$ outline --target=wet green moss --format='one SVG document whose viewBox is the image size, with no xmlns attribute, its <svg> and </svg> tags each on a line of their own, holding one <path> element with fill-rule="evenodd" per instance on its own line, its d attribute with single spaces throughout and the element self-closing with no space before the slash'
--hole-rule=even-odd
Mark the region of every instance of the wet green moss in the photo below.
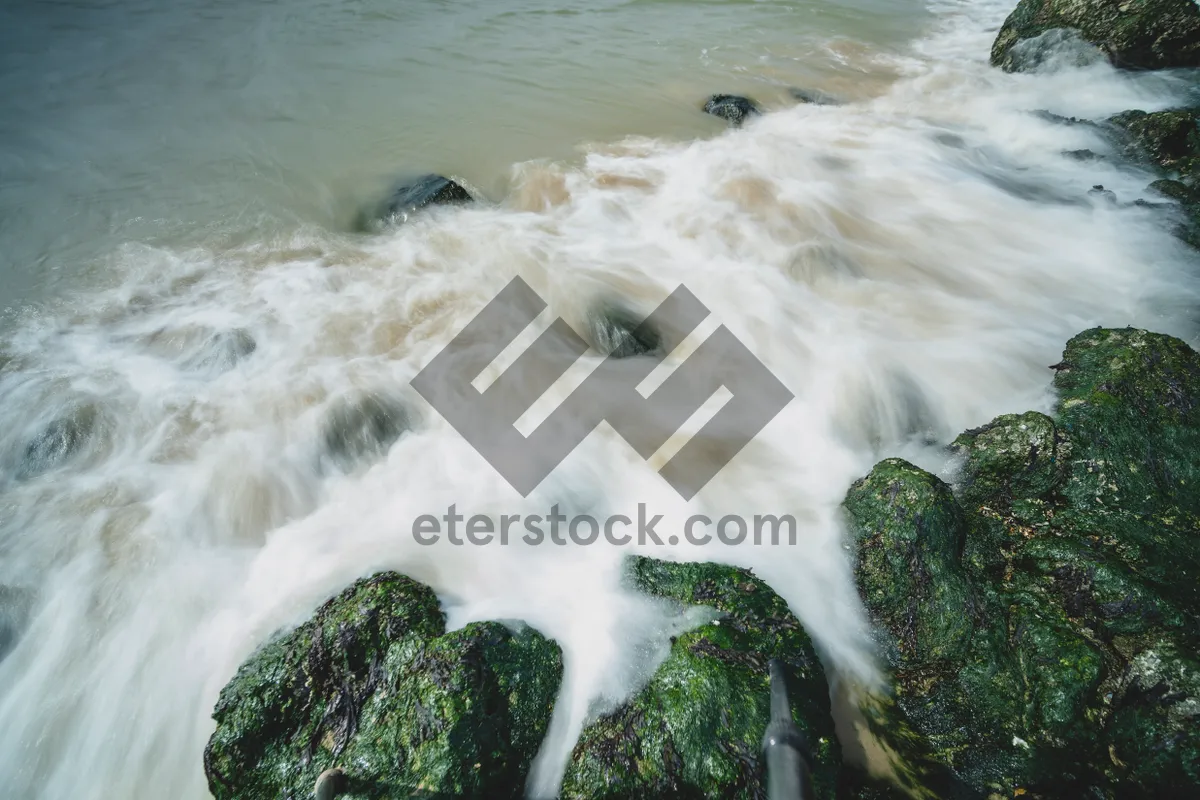
<svg viewBox="0 0 1200 800">
<path fill-rule="evenodd" d="M 558 647 L 530 630 L 515 633 L 496 623 L 473 624 L 447 634 L 435 595 L 426 587 L 396 574 L 382 574 L 359 582 L 323 606 L 308 623 L 271 641 L 250 659 L 223 691 L 213 714 L 218 725 L 205 753 L 205 767 L 213 797 L 246 800 L 309 797 L 317 776 L 328 767 L 342 767 L 348 776 L 348 798 L 390 798 L 410 795 L 489 798 L 522 796 L 529 766 L 546 731 L 562 671 Z"/>
<path fill-rule="evenodd" d="M 819 797 L 831 797 L 836 789 L 841 755 L 833 733 L 827 685 L 821 666 L 803 629 L 782 599 L 746 570 L 713 564 L 674 564 L 637 557 L 630 560 L 630 579 L 644 592 L 676 602 L 681 614 L 689 604 L 712 607 L 719 617 L 674 639 L 669 656 L 645 687 L 627 703 L 586 727 L 572 755 L 561 794 L 565 798 L 662 798 L 761 797 L 763 783 L 762 738 L 769 719 L 768 661 L 778 656 L 787 666 L 794 719 L 805 735 L 811 751 L 814 787 Z"/>
<path fill-rule="evenodd" d="M 890 641 L 921 640 L 910 632 L 926 631 L 931 644 L 887 649 L 894 680 L 893 704 L 874 714 L 874 727 L 883 738 L 910 744 L 915 731 L 925 756 L 949 769 L 966 787 L 983 795 L 1134 797 L 1179 796 L 1198 792 L 1196 730 L 1200 715 L 1195 659 L 1200 606 L 1196 578 L 1200 555 L 1200 357 L 1181 340 L 1138 330 L 1093 329 L 1072 339 L 1054 373 L 1060 400 L 1053 418 L 1038 414 L 1008 415 L 960 436 L 953 447 L 963 459 L 955 496 L 938 479 L 902 462 L 885 461 L 849 492 L 846 504 L 859 545 L 858 581 L 868 610 Z M 913 582 L 927 563 L 951 577 L 955 592 L 938 595 Z M 960 612 L 974 621 L 969 635 L 946 625 L 946 596 L 964 597 Z M 938 554 L 913 548 L 921 541 L 943 543 Z"/>
<path fill-rule="evenodd" d="M 887 459 L 851 488 L 845 504 L 858 535 L 856 578 L 866 608 L 890 635 L 888 644 L 907 654 L 932 661 L 957 655 L 969 644 L 973 627 L 973 601 L 962 570 L 961 558 L 965 540 L 965 525 L 948 485 L 901 459 Z"/>
<path fill-rule="evenodd" d="M 999 500 L 1005 508 L 1011 508 L 1013 503 L 1044 498 L 1061 480 L 1066 462 L 1065 441 L 1059 437 L 1053 421 L 1044 414 L 1028 412 L 1020 415 L 1003 415 L 985 426 L 965 432 L 956 439 L 951 447 L 965 456 L 964 479 L 959 488 L 967 503 Z"/>
<path fill-rule="evenodd" d="M 1056 29 L 1074 29 L 1087 41 L 1103 50 L 1116 66 L 1145 69 L 1199 66 L 1200 62 L 1200 9 L 1190 0 L 1021 0 L 1002 26 L 991 52 L 991 64 L 1012 71 L 1022 69 L 1022 61 L 1016 45 Z"/>
</svg>

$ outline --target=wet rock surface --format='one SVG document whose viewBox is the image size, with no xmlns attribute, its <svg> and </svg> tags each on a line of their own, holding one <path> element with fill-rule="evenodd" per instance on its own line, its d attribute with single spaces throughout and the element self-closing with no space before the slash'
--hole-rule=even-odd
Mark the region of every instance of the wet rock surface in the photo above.
<svg viewBox="0 0 1200 800">
<path fill-rule="evenodd" d="M 792 87 L 787 90 L 791 97 L 800 103 L 818 105 L 842 105 L 843 101 L 836 96 L 820 90 Z"/>
<path fill-rule="evenodd" d="M 733 95 L 714 95 L 707 100 L 703 107 L 704 112 L 726 120 L 736 127 L 740 126 L 749 118 L 760 115 L 760 110 L 754 101 L 745 97 Z"/>
<path fill-rule="evenodd" d="M 404 222 L 421 209 L 437 205 L 459 205 L 473 202 L 473 197 L 462 185 L 448 178 L 433 173 L 400 182 L 393 190 L 387 200 L 374 209 L 360 214 L 356 227 L 363 232 L 377 232 L 391 225 Z"/>
<path fill-rule="evenodd" d="M 647 683 L 621 705 L 586 725 L 566 765 L 563 798 L 759 798 L 765 790 L 761 739 L 769 718 L 769 659 L 786 664 L 793 717 L 807 739 L 816 797 L 879 798 L 910 794 L 951 798 L 1188 797 L 1200 792 L 1200 421 L 1200 356 L 1181 340 L 1133 329 L 1092 329 L 1072 339 L 1053 374 L 1059 400 L 1054 413 L 1009 414 L 960 435 L 951 446 L 961 464 L 953 485 L 901 459 L 887 459 L 851 487 L 844 504 L 856 547 L 856 580 L 890 671 L 891 693 L 862 703 L 863 722 L 892 760 L 898 787 L 872 782 L 841 763 L 825 676 L 806 633 L 776 593 L 746 570 L 721 565 L 629 559 L 628 581 L 678 614 L 682 630 Z M 318 776 L 333 768 L 343 797 L 519 797 L 548 726 L 562 670 L 559 648 L 536 633 L 481 622 L 449 634 L 432 591 L 402 576 L 386 573 L 357 583 L 319 609 L 309 622 L 270 641 L 247 661 L 221 694 L 204 763 L 212 793 L 220 798 L 309 797 Z"/>
<path fill-rule="evenodd" d="M 186 371 L 208 375 L 214 377 L 230 370 L 249 357 L 257 350 L 257 342 L 251 333 L 243 328 L 217 329 L 203 325 L 184 325 L 176 328 L 163 328 L 143 337 L 139 342 L 146 352 L 177 364 Z"/>
<path fill-rule="evenodd" d="M 185 362 L 185 368 L 211 374 L 220 374 L 232 369 L 255 352 L 257 348 L 257 343 L 253 336 L 246 330 L 238 328 L 215 333 L 207 340 L 202 348 Z"/>
<path fill-rule="evenodd" d="M 252 656 L 224 689 L 214 711 L 217 726 L 204 755 L 205 772 L 214 798 L 246 800 L 311 797 L 318 777 L 328 769 L 341 769 L 338 797 L 356 800 L 408 797 L 522 798 L 529 767 L 547 730 L 562 670 L 559 647 L 530 629 L 515 633 L 497 622 L 475 623 L 449 634 L 432 590 L 394 572 L 361 580 L 322 606 L 308 623 L 273 639 Z"/>
<path fill-rule="evenodd" d="M 1181 108 L 1151 113 L 1138 110 L 1128 111 L 1110 118 L 1106 124 L 1116 132 L 1116 142 L 1123 156 L 1135 163 L 1156 171 L 1164 177 L 1150 184 L 1146 189 L 1151 193 L 1174 201 L 1175 211 L 1169 216 L 1171 229 L 1176 236 L 1194 247 L 1200 247 L 1200 193 L 1195 188 L 1200 162 L 1200 109 Z M 1168 209 L 1172 204 L 1161 204 Z"/>
<path fill-rule="evenodd" d="M 1019 44 L 1062 29 L 1078 33 L 1081 39 L 1097 47 L 1118 67 L 1145 69 L 1200 66 L 1200 8 L 1191 0 L 1021 0 L 1002 26 L 991 52 L 991 63 L 1012 72 L 1038 65 L 1024 58 Z"/>
<path fill-rule="evenodd" d="M 338 469 L 348 472 L 361 465 L 381 459 L 400 436 L 412 427 L 409 414 L 400 400 L 381 393 L 366 393 L 362 395 L 336 401 L 324 425 L 322 435 L 324 454 Z"/>
<path fill-rule="evenodd" d="M 1127 111 L 1111 118 L 1107 121 L 1127 134 L 1126 153 L 1136 160 L 1145 160 L 1158 167 L 1169 170 L 1190 180 L 1195 172 L 1200 156 L 1200 109 L 1182 108 L 1150 113 L 1138 110 Z"/>
<path fill-rule="evenodd" d="M 589 344 L 600 354 L 617 358 L 626 358 L 657 353 L 661 350 L 662 336 L 648 325 L 643 324 L 643 319 L 635 312 L 617 304 L 604 304 L 593 310 L 589 317 Z"/>
<path fill-rule="evenodd" d="M 720 614 L 715 620 L 674 638 L 668 658 L 657 670 L 648 685 L 622 706 L 586 727 L 572 755 L 562 789 L 563 798 L 763 798 L 765 767 L 762 758 L 762 738 L 770 717 L 768 661 L 776 656 L 785 662 L 794 719 L 808 740 L 816 797 L 833 797 L 840 767 L 840 751 L 834 736 L 826 679 L 808 637 L 780 597 L 746 570 L 713 564 L 674 564 L 641 557 L 629 561 L 629 578 L 640 591 L 677 603 L 681 613 L 687 606 L 704 605 Z"/>
<path fill-rule="evenodd" d="M 29 620 L 33 604 L 34 593 L 27 588 L 0 585 L 0 661 L 4 660 L 15 648 Z"/>
<path fill-rule="evenodd" d="M 516 633 L 496 623 L 476 623 L 447 634 L 437 600 L 429 588 L 391 572 L 361 580 L 322 606 L 306 624 L 274 638 L 249 658 L 222 692 L 213 714 L 218 724 L 203 758 L 211 792 L 218 799 L 309 798 L 316 787 L 344 798 L 446 797 L 522 797 L 532 761 L 546 733 L 563 668 L 557 645 L 529 630 Z M 569 760 L 561 796 L 569 798 L 720 797 L 764 797 L 763 735 L 770 717 L 769 660 L 784 661 L 794 719 L 807 741 L 816 797 L 833 797 L 842 771 L 825 676 L 808 637 L 780 597 L 746 570 L 712 564 L 675 564 L 635 557 L 627 565 L 632 585 L 678 611 L 685 627 L 704 621 L 672 640 L 669 653 L 647 684 L 624 704 L 586 727 Z"/>
<path fill-rule="evenodd" d="M 31 438 L 25 447 L 16 470 L 16 479 L 28 480 L 50 472 L 82 457 L 90 445 L 107 434 L 108 422 L 98 404 L 89 400 L 81 400 L 72 404 Z"/>
<path fill-rule="evenodd" d="M 958 438 L 954 445 L 964 463 L 955 488 L 898 458 L 883 462 L 850 490 L 845 504 L 858 547 L 857 578 L 861 595 L 879 631 L 894 681 L 894 696 L 868 711 L 874 729 L 911 763 L 901 773 L 905 783 L 934 785 L 941 796 L 1116 797 L 1185 797 L 1200 793 L 1200 534 L 1200 357 L 1180 340 L 1139 330 L 1092 329 L 1072 339 L 1055 371 L 1059 402 L 1054 417 L 1033 413 L 1003 416 Z"/>
</svg>

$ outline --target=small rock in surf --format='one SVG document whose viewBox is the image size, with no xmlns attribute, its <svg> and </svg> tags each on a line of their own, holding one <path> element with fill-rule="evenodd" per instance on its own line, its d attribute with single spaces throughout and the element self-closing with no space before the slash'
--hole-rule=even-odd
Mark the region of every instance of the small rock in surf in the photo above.
<svg viewBox="0 0 1200 800">
<path fill-rule="evenodd" d="M 249 332 L 241 328 L 214 333 L 196 354 L 187 360 L 185 367 L 191 370 L 217 374 L 229 371 L 244 359 L 254 353 L 257 348 L 257 342 Z"/>
<path fill-rule="evenodd" d="M 800 103 L 819 105 L 842 105 L 843 101 L 835 96 L 819 90 L 791 87 L 788 91 L 791 96 Z"/>
<path fill-rule="evenodd" d="M 726 120 L 736 127 L 742 125 L 747 118 L 761 114 L 756 102 L 745 97 L 732 95 L 714 95 L 707 100 L 703 108 L 704 112 Z"/>
<path fill-rule="evenodd" d="M 17 478 L 23 480 L 36 477 L 63 465 L 77 455 L 102 424 L 101 416 L 96 406 L 88 402 L 73 407 L 66 413 L 47 424 L 27 445 L 17 472 Z"/>
<path fill-rule="evenodd" d="M 661 336 L 633 312 L 619 305 L 607 304 L 593 310 L 589 320 L 589 342 L 594 349 L 604 355 L 616 358 L 626 358 L 650 354 L 659 350 L 661 345 Z"/>
<path fill-rule="evenodd" d="M 1117 197 L 1115 193 L 1107 189 L 1102 185 L 1095 185 L 1088 192 L 1089 196 L 1099 200 L 1105 201 L 1111 204 L 1117 204 Z"/>
<path fill-rule="evenodd" d="M 473 202 L 474 198 L 466 189 L 456 182 L 440 175 L 428 174 L 418 178 L 401 182 L 375 211 L 360 217 L 358 228 L 365 231 L 377 231 L 389 225 L 405 221 L 418 210 L 434 205 L 457 205 Z"/>
</svg>

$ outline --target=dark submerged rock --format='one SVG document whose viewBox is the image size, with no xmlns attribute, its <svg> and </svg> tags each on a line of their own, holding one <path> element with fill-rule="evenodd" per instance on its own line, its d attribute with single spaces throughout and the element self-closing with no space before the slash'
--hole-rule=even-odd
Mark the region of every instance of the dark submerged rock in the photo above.
<svg viewBox="0 0 1200 800">
<path fill-rule="evenodd" d="M 761 113 L 756 103 L 749 98 L 733 95 L 714 95 L 708 99 L 703 107 L 704 112 L 726 120 L 736 127 L 741 125 L 750 117 L 757 116 Z"/>
<path fill-rule="evenodd" d="M 24 450 L 23 456 L 17 468 L 16 477 L 20 480 L 30 479 L 61 467 L 78 457 L 94 438 L 104 433 L 107 422 L 99 406 L 94 402 L 82 401 L 68 407 L 63 414 L 52 421 L 29 441 Z"/>
<path fill-rule="evenodd" d="M 819 105 L 842 105 L 843 101 L 839 98 L 823 91 L 819 90 L 791 87 L 788 91 L 791 96 L 800 103 Z"/>
<path fill-rule="evenodd" d="M 214 333 L 195 354 L 188 358 L 184 365 L 186 369 L 213 374 L 221 374 L 232 369 L 255 352 L 257 348 L 257 342 L 246 329 L 237 328 Z"/>
<path fill-rule="evenodd" d="M 656 353 L 662 348 L 662 336 L 636 313 L 621 305 L 609 303 L 598 307 L 589 315 L 588 342 L 598 353 L 615 358 L 625 358 Z"/>
<path fill-rule="evenodd" d="M 322 437 L 325 455 L 338 468 L 344 471 L 351 471 L 358 465 L 382 458 L 399 437 L 411 428 L 411 420 L 404 406 L 399 400 L 380 393 L 367 393 L 357 397 L 339 400 L 334 405 L 324 426 Z"/>
<path fill-rule="evenodd" d="M 1200 8 L 1191 0 L 1022 0 L 1002 26 L 991 52 L 991 63 L 1012 72 L 1027 66 L 1018 47 L 1020 43 L 1059 29 L 1075 30 L 1083 40 L 1100 48 L 1115 66 L 1150 69 L 1200 66 Z"/>
<path fill-rule="evenodd" d="M 925 759 L 916 775 L 931 763 L 948 768 L 963 790 L 982 796 L 1179 798 L 1200 793 L 1200 677 L 1196 655 L 1200 637 L 1200 490 L 1200 356 L 1178 339 L 1136 330 L 1093 329 L 1072 339 L 1055 371 L 1060 399 L 1054 418 L 1034 413 L 1004 416 L 955 440 L 964 462 L 956 496 L 939 479 L 901 461 L 887 460 L 851 489 L 845 505 L 859 545 L 859 590 L 880 631 L 894 678 L 894 696 L 871 711 L 872 726 L 885 738 Z M 949 624 L 955 608 L 962 621 Z"/>
<path fill-rule="evenodd" d="M 715 608 L 721 618 L 675 638 L 668 657 L 645 687 L 625 704 L 585 728 L 568 764 L 562 791 L 563 798 L 761 798 L 766 774 L 762 758 L 762 737 L 769 720 L 769 659 L 779 656 L 787 666 L 793 717 L 808 741 L 816 797 L 832 797 L 839 777 L 840 751 L 834 736 L 826 679 L 808 637 L 780 597 L 746 570 L 713 564 L 675 564 L 639 557 L 629 560 L 629 578 L 640 590 L 679 604 L 680 614 L 688 604 Z"/>
<path fill-rule="evenodd" d="M 414 179 L 403 181 L 393 190 L 388 199 L 372 212 L 360 216 L 358 226 L 360 230 L 374 232 L 394 223 L 403 222 L 419 210 L 434 205 L 458 205 L 473 202 L 473 196 L 463 187 L 454 181 L 439 175 L 429 174 Z"/>
<path fill-rule="evenodd" d="M 203 325 L 184 325 L 176 328 L 162 328 L 140 339 L 139 344 L 150 354 L 177 364 L 186 371 L 216 376 L 232 369 L 257 350 L 257 342 L 248 330 L 236 328 L 222 330 Z"/>
<path fill-rule="evenodd" d="M 1111 205 L 1116 205 L 1118 201 L 1116 194 L 1110 190 L 1106 189 L 1103 185 L 1095 185 L 1089 190 L 1088 195 L 1097 200 L 1105 202 Z"/>
<path fill-rule="evenodd" d="M 562 669 L 559 647 L 529 629 L 516 633 L 497 623 L 476 623 L 448 634 L 435 596 L 429 588 L 394 573 L 383 573 L 358 582 L 322 606 L 310 621 L 274 639 L 252 656 L 224 689 L 213 713 L 218 725 L 203 755 L 210 790 L 217 800 L 270 800 L 311 797 L 317 778 L 329 768 L 342 768 L 346 798 L 444 797 L 522 798 L 528 770 L 547 729 Z"/>
<path fill-rule="evenodd" d="M 1039 110 L 1032 112 L 1033 115 L 1044 121 L 1054 124 L 1074 127 L 1075 126 L 1085 126 L 1094 127 L 1098 124 L 1091 120 L 1074 117 L 1070 117 L 1053 113 L 1047 110 Z"/>
<path fill-rule="evenodd" d="M 3 661 L 16 646 L 28 622 L 33 603 L 33 594 L 30 590 L 18 587 L 0 585 L 0 661 Z"/>
</svg>

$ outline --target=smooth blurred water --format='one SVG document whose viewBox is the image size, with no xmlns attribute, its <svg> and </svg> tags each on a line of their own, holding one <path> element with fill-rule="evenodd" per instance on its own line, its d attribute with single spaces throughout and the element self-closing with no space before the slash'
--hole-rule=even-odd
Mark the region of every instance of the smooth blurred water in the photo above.
<svg viewBox="0 0 1200 800">
<path fill-rule="evenodd" d="M 0 793 L 20 799 L 205 798 L 201 758 L 218 692 L 257 645 L 363 574 L 397 568 L 437 589 L 453 625 L 476 619 L 523 619 L 562 644 L 567 676 L 529 790 L 549 796 L 587 714 L 626 694 L 663 622 L 619 583 L 625 547 L 420 547 L 411 537 L 413 519 L 457 505 L 463 514 L 625 513 L 647 503 L 668 537 L 689 513 L 793 514 L 802 524 L 796 547 L 644 547 L 646 554 L 751 566 L 787 600 L 817 644 L 831 675 L 870 686 L 877 670 L 849 569 L 840 506 L 848 485 L 882 456 L 899 454 L 951 475 L 941 444 L 1000 413 L 1051 407 L 1049 370 L 1069 337 L 1091 325 L 1140 325 L 1196 340 L 1197 256 L 1171 235 L 1166 213 L 1134 204 L 1153 177 L 1116 159 L 1080 162 L 1064 150 L 1114 151 L 1096 129 L 1055 125 L 1033 111 L 1097 118 L 1130 108 L 1159 109 L 1186 99 L 1181 75 L 1115 72 L 1106 65 L 1012 76 L 988 67 L 987 50 L 1011 0 L 808 2 L 585 2 L 10 4 L 0 8 L 0 289 L 7 301 L 0 356 Z M 796 394 L 796 400 L 694 500 L 686 504 L 612 431 L 597 431 L 529 499 L 520 497 L 407 386 L 414 373 L 516 274 L 581 332 L 596 302 L 612 298 L 646 312 L 682 282 Z M 394 174 L 419 170 L 450 172 L 483 193 L 476 206 L 434 210 L 379 235 L 352 233 L 347 226 L 361 203 L 377 198 Z M 414 426 L 386 451 L 345 465 L 330 453 L 329 426 L 366 395 L 403 405 Z M 704 96 L 717 91 L 747 91 L 773 112 L 735 131 L 698 111 Z M 839 106 L 794 105 L 788 87 L 824 89 L 849 101 Z M 1087 192 L 1097 183 L 1117 193 L 1117 205 Z"/>
<path fill-rule="evenodd" d="M 302 0 L 282 2 L 87 0 L 80 2 L 13 1 L 0 7 L 0 296 L 6 302 L 68 291 L 90 269 L 102 283 L 112 267 L 103 260 L 113 247 L 130 240 L 207 245 L 309 224 L 337 226 L 397 172 L 438 171 L 459 175 L 497 200 L 505 194 L 511 164 L 532 158 L 570 158 L 579 144 L 636 134 L 687 137 L 715 132 L 720 125 L 697 112 L 706 94 L 746 90 L 778 105 L 791 85 L 870 93 L 872 86 L 858 80 L 877 48 L 894 48 L 919 31 L 925 17 L 915 0 L 680 2 L 657 0 Z"/>
</svg>

